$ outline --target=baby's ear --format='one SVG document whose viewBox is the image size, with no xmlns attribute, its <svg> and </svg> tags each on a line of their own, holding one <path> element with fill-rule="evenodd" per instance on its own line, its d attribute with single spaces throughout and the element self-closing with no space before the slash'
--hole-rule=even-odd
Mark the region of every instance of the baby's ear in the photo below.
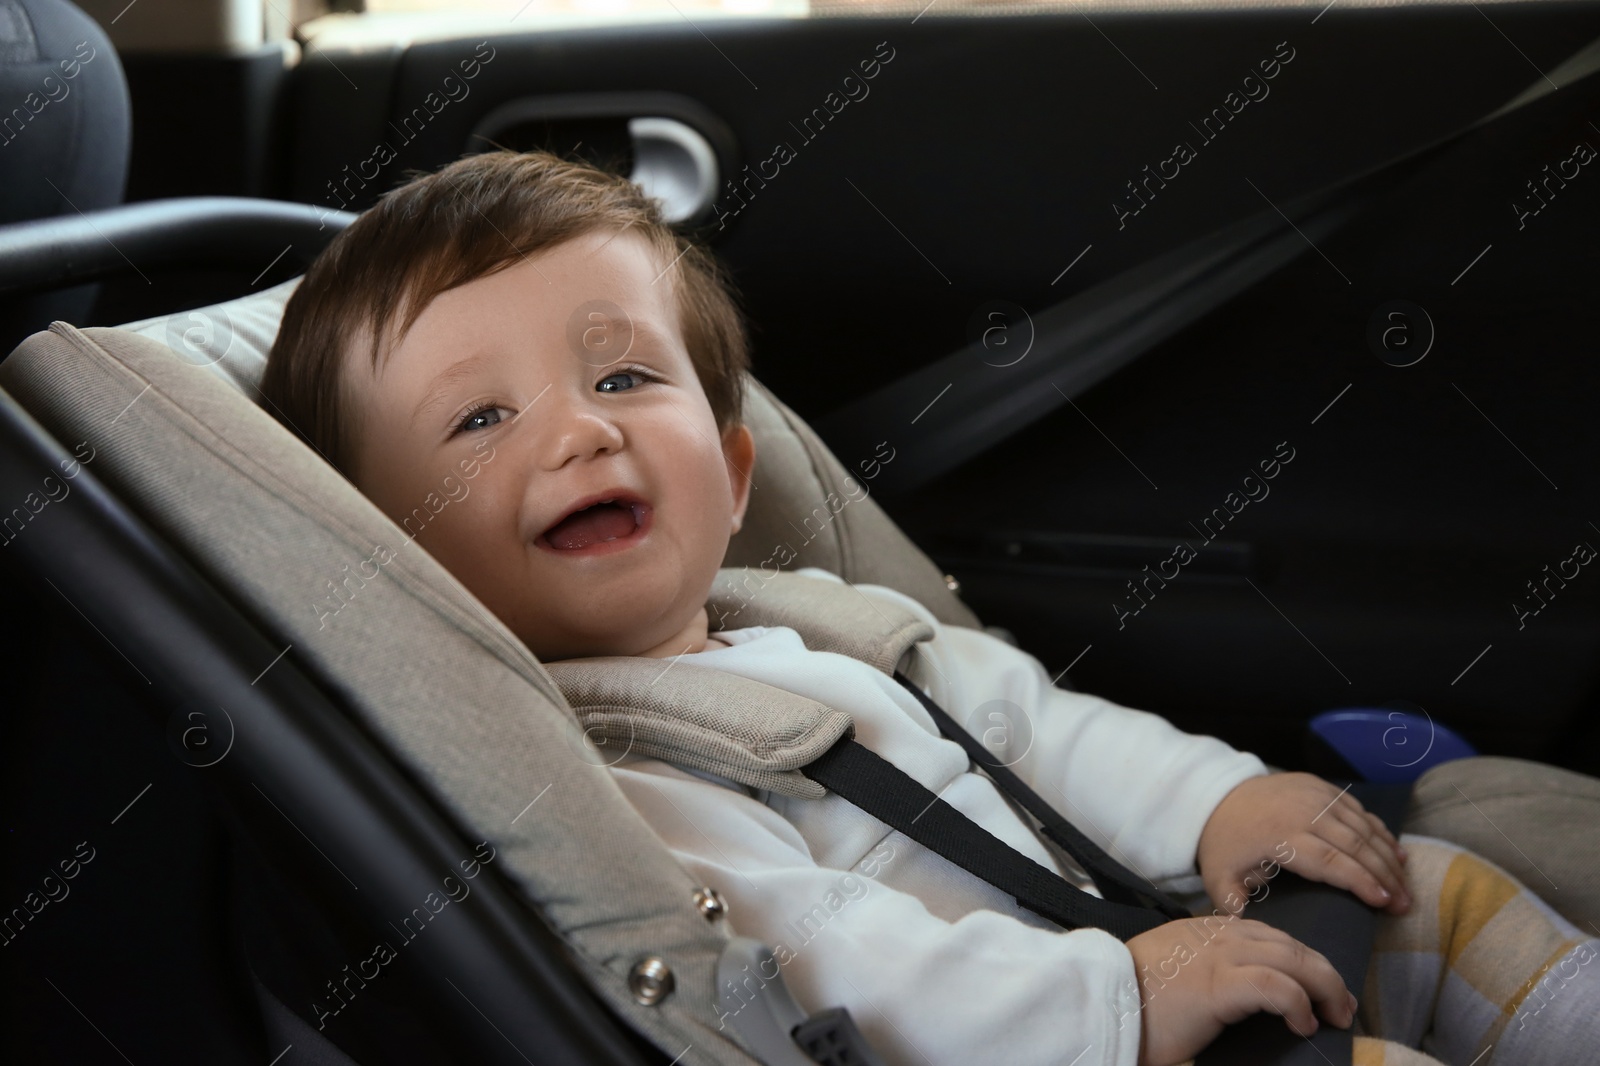
<svg viewBox="0 0 1600 1066">
<path fill-rule="evenodd" d="M 728 470 L 733 500 L 732 523 L 732 533 L 737 533 L 742 526 L 745 513 L 748 505 L 755 459 L 755 443 L 753 435 L 747 425 L 741 422 L 728 428 L 722 435 L 722 446 Z"/>
</svg>

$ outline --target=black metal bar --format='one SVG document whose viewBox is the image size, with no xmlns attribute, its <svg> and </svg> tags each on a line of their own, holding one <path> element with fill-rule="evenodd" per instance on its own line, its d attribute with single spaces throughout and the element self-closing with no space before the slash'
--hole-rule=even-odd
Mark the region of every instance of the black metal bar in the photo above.
<svg viewBox="0 0 1600 1066">
<path fill-rule="evenodd" d="M 307 265 L 357 214 L 283 201 L 234 197 L 194 197 L 148 201 L 0 226 L 0 295 L 38 292 L 125 275 L 144 275 L 172 268 L 265 266 L 277 256 Z"/>
</svg>

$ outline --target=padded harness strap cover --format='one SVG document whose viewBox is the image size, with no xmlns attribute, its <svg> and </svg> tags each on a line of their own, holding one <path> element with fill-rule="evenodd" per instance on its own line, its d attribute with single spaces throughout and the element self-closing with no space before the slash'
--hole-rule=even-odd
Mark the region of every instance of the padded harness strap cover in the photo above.
<svg viewBox="0 0 1600 1066">
<path fill-rule="evenodd" d="M 851 716 L 803 696 L 712 668 L 666 660 L 637 657 L 598 657 L 554 662 L 545 665 L 574 708 L 599 760 L 610 765 L 631 751 L 682 766 L 709 771 L 756 788 L 803 798 L 823 798 L 827 789 L 798 772 L 851 732 Z"/>
<path fill-rule="evenodd" d="M 710 631 L 757 626 L 784 626 L 796 629 L 808 650 L 835 653 L 864 661 L 888 675 L 912 644 L 933 638 L 934 628 L 904 607 L 872 599 L 850 585 L 791 573 L 725 569 L 718 571 L 707 605 Z"/>
<path fill-rule="evenodd" d="M 822 798 L 828 790 L 798 770 L 822 756 L 851 731 L 850 715 L 797 694 L 726 672 L 683 662 L 636 657 L 591 657 L 544 664 L 583 724 L 592 761 L 610 764 L 629 751 L 716 774 L 753 787 L 802 798 Z M 707 604 L 711 631 L 754 626 L 786 626 L 796 630 L 809 650 L 839 654 L 864 661 L 887 674 L 916 642 L 933 638 L 934 628 L 910 611 L 892 603 L 873 601 L 851 586 L 798 574 L 727 568 L 718 571 Z"/>
</svg>

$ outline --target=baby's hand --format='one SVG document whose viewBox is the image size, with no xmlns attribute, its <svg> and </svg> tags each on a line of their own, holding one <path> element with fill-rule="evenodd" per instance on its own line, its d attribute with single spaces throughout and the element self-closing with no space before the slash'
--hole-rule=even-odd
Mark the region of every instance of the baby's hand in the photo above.
<svg viewBox="0 0 1600 1066">
<path fill-rule="evenodd" d="M 1351 1025 L 1357 1002 L 1327 958 L 1281 931 L 1251 919 L 1183 919 L 1158 926 L 1127 941 L 1143 1000 L 1138 1066 L 1173 1066 L 1195 1057 L 1229 1025 L 1262 1010 L 1280 1015 L 1292 1031 L 1307 1037 L 1318 1028 L 1312 1002 L 1324 1019 L 1341 1028 Z"/>
<path fill-rule="evenodd" d="M 1205 824 L 1197 850 L 1197 864 L 1206 891 L 1216 905 L 1236 914 L 1261 881 L 1260 863 L 1280 848 L 1275 861 L 1303 877 L 1346 889 L 1371 906 L 1399 916 L 1409 910 L 1410 898 L 1404 886 L 1402 865 L 1407 857 L 1399 843 L 1378 817 L 1366 811 L 1357 799 L 1314 774 L 1275 773 L 1245 780 L 1226 795 Z"/>
</svg>

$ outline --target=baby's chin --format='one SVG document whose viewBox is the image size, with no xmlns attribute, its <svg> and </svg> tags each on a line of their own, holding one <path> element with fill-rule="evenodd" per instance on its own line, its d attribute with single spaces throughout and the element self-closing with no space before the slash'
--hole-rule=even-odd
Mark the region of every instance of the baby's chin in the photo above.
<svg viewBox="0 0 1600 1066">
<path fill-rule="evenodd" d="M 531 637 L 523 636 L 524 641 L 542 662 L 549 662 L 619 656 L 649 656 L 663 658 L 702 650 L 705 635 L 704 610 L 702 606 L 684 618 L 656 627 L 567 628 L 558 633 L 544 632 Z"/>
<path fill-rule="evenodd" d="M 632 645 L 611 643 L 594 643 L 592 644 L 564 644 L 549 652 L 542 652 L 537 649 L 532 649 L 539 661 L 547 663 L 618 657 L 636 657 L 643 654 L 643 650 L 621 650 Z"/>
</svg>

